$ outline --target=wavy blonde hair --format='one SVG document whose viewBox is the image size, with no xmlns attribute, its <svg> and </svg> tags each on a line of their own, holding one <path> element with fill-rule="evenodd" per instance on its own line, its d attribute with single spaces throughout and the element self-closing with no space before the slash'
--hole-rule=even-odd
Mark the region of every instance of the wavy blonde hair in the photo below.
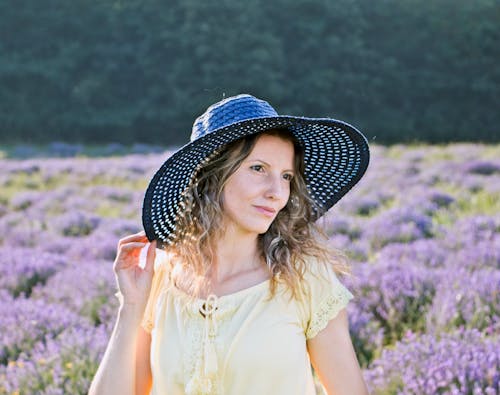
<svg viewBox="0 0 500 395">
<path fill-rule="evenodd" d="M 260 136 L 264 134 L 275 136 L 293 143 L 295 150 L 294 168 L 295 174 L 291 182 L 289 199 L 285 207 L 280 211 L 267 231 L 259 236 L 258 243 L 260 254 L 264 258 L 271 276 L 270 287 L 270 297 L 275 296 L 278 281 L 284 282 L 293 297 L 298 297 L 298 289 L 304 275 L 308 260 L 314 258 L 323 263 L 333 265 L 335 273 L 349 273 L 348 259 L 341 251 L 328 247 L 326 235 L 314 220 L 321 209 L 308 194 L 304 178 L 303 149 L 289 130 L 273 129 L 245 137 L 227 145 L 213 154 L 202 163 L 184 192 L 176 222 L 176 229 L 173 241 L 168 250 L 173 258 L 169 261 L 172 269 L 175 263 L 181 263 L 181 273 L 171 273 L 175 282 L 181 281 L 188 288 L 186 292 L 194 297 L 200 296 L 202 290 L 210 284 L 208 279 L 211 265 L 215 258 L 214 241 L 223 233 L 222 224 L 224 208 L 222 194 L 229 177 L 236 171 L 251 152 Z M 183 281 L 183 276 L 189 276 L 189 281 Z"/>
</svg>

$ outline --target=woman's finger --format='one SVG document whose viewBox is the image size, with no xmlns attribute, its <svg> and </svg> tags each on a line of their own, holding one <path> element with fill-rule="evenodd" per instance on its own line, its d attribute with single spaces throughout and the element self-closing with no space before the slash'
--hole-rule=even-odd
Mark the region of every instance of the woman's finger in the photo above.
<svg viewBox="0 0 500 395">
<path fill-rule="evenodd" d="M 153 273 L 154 269 L 154 262 L 156 255 L 156 240 L 153 240 L 148 247 L 146 258 L 146 263 L 144 269 L 146 271 L 150 273 Z"/>
<path fill-rule="evenodd" d="M 120 246 L 120 249 L 123 251 L 129 251 L 134 250 L 139 248 L 143 248 L 148 243 L 144 242 L 130 242 Z"/>
<path fill-rule="evenodd" d="M 118 244 L 119 246 L 123 244 L 128 243 L 132 241 L 145 240 L 147 240 L 147 238 L 144 231 L 131 235 L 127 236 L 119 240 Z"/>
</svg>

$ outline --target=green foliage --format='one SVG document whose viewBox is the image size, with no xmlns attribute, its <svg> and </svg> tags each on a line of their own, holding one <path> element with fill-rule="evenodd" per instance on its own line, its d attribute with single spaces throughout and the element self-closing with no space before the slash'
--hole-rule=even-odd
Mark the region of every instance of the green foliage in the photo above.
<svg viewBox="0 0 500 395">
<path fill-rule="evenodd" d="M 101 319 L 99 315 L 99 311 L 102 307 L 104 305 L 108 302 L 109 296 L 104 294 L 92 299 L 91 299 L 84 305 L 80 314 L 90 319 L 93 325 L 97 326 L 102 324 Z"/>
<path fill-rule="evenodd" d="M 2 39 L 0 46 L 0 118 L 2 122 L 2 142 L 40 143 L 57 140 L 98 143 L 114 141 L 126 144 L 138 141 L 163 145 L 182 144 L 187 141 L 192 122 L 208 105 L 224 96 L 247 92 L 267 99 L 282 113 L 335 117 L 348 120 L 364 131 L 368 138 L 383 143 L 426 141 L 431 143 L 449 141 L 498 141 L 498 111 L 500 70 L 498 66 L 499 5 L 493 0 L 463 1 L 439 0 L 428 2 L 417 1 L 317 0 L 236 1 L 224 0 L 218 2 L 138 0 L 69 1 L 55 0 L 32 1 L 20 0 L 15 7 L 6 1 L 0 4 Z"/>
</svg>

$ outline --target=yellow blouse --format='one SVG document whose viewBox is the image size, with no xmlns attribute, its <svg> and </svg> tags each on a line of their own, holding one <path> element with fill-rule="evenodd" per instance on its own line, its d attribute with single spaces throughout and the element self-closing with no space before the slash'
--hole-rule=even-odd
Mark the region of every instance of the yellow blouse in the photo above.
<svg viewBox="0 0 500 395">
<path fill-rule="evenodd" d="M 151 364 L 153 383 L 151 395 L 207 395 L 212 394 L 243 395 L 266 394 L 273 395 L 312 395 L 316 394 L 306 343 L 325 327 L 330 319 L 334 318 L 353 296 L 340 282 L 331 268 L 312 262 L 305 274 L 305 280 L 310 291 L 297 301 L 284 292 L 284 284 L 280 284 L 275 297 L 268 301 L 269 280 L 234 293 L 218 297 L 212 294 L 205 300 L 198 299 L 184 307 L 187 295 L 170 282 L 165 260 L 157 259 L 151 293 L 141 326 L 152 335 L 151 352 Z"/>
</svg>

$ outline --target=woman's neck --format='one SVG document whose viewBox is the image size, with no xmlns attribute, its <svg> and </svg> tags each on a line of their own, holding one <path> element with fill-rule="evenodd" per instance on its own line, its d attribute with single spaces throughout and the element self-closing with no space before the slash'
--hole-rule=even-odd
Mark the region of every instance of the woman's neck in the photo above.
<svg viewBox="0 0 500 395">
<path fill-rule="evenodd" d="M 258 270 L 263 268 L 263 263 L 259 249 L 257 235 L 240 235 L 237 237 L 231 233 L 227 232 L 219 238 L 215 244 L 216 257 L 216 261 L 212 267 L 214 268 L 211 276 L 213 281 L 220 283 L 237 275 Z"/>
</svg>

